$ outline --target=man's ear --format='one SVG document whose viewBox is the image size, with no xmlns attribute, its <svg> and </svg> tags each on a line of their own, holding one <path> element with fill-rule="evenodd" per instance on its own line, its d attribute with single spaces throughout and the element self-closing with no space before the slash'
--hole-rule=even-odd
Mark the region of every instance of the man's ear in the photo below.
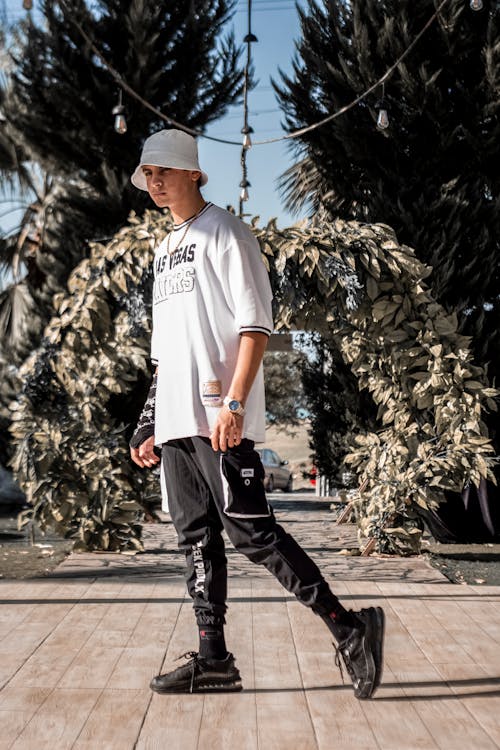
<svg viewBox="0 0 500 750">
<path fill-rule="evenodd" d="M 197 182 L 200 180 L 201 176 L 201 171 L 196 170 L 192 170 L 190 174 L 193 182 Z"/>
</svg>

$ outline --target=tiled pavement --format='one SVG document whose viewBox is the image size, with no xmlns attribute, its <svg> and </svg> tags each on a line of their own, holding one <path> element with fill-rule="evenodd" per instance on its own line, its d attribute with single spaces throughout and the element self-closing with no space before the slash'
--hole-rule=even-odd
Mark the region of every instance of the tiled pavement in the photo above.
<svg viewBox="0 0 500 750">
<path fill-rule="evenodd" d="M 422 558 L 366 557 L 353 556 L 345 553 L 358 548 L 356 530 L 353 525 L 337 525 L 335 521 L 336 513 L 330 510 L 330 502 L 308 493 L 288 495 L 276 491 L 271 497 L 271 502 L 279 521 L 297 540 L 315 560 L 327 579 L 354 580 L 408 581 L 424 583 L 442 583 L 447 580 Z M 56 576 L 65 577 L 95 575 L 99 576 L 128 575 L 133 577 L 146 575 L 163 578 L 184 575 L 184 554 L 177 549 L 175 532 L 167 514 L 161 514 L 166 523 L 146 526 L 144 530 L 146 553 L 136 556 L 92 553 L 73 555 L 58 568 Z M 268 580 L 269 574 L 266 570 L 250 562 L 228 543 L 227 558 L 231 579 L 260 578 Z"/>
<path fill-rule="evenodd" d="M 0 748 L 33 749 L 126 750 L 139 749 L 200 750 L 227 748 L 242 750 L 364 750 L 462 749 L 488 750 L 500 746 L 500 587 L 452 586 L 423 559 L 361 558 L 338 553 L 354 545 L 355 532 L 350 526 L 335 527 L 328 504 L 314 498 L 286 497 L 276 493 L 274 504 L 279 518 L 312 555 L 347 606 L 357 608 L 375 603 L 384 605 L 388 620 L 384 683 L 372 701 L 357 701 L 335 667 L 330 637 L 321 620 L 283 591 L 270 575 L 230 550 L 230 592 L 227 637 L 243 676 L 244 692 L 232 695 L 157 696 L 148 691 L 149 677 L 172 666 L 174 658 L 195 646 L 195 628 L 182 577 L 183 564 L 169 523 L 146 528 L 147 553 L 134 557 L 114 555 L 73 555 L 46 579 L 0 582 L 0 637 L 2 641 L 0 668 Z"/>
</svg>

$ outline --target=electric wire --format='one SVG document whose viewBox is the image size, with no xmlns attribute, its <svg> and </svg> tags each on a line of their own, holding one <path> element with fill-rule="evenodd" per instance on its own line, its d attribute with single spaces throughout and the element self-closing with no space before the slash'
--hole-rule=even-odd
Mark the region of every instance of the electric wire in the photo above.
<svg viewBox="0 0 500 750">
<path fill-rule="evenodd" d="M 314 124 L 307 126 L 280 137 L 260 141 L 256 141 L 254 145 L 265 145 L 283 140 L 290 140 L 315 130 L 332 121 L 354 107 L 380 86 L 384 84 L 396 69 L 401 62 L 407 57 L 422 37 L 438 17 L 441 11 L 451 0 L 443 0 L 433 14 L 425 24 L 400 57 L 392 64 L 381 78 L 361 94 L 348 104 Z"/>
<path fill-rule="evenodd" d="M 253 146 L 259 146 L 294 139 L 313 131 L 329 123 L 344 114 L 362 101 L 387 80 L 394 72 L 398 66 L 409 54 L 434 22 L 450 0 L 442 0 L 435 11 L 405 50 L 377 81 L 348 104 L 317 122 L 278 137 L 253 142 Z M 138 94 L 134 89 L 130 87 L 114 67 L 108 62 L 78 21 L 72 16 L 65 0 L 59 0 L 59 5 L 66 10 L 70 19 L 90 48 L 122 89 L 130 96 L 138 101 L 157 116 L 169 124 L 194 136 L 229 145 L 241 146 L 241 142 L 219 138 L 208 135 L 201 131 L 196 130 L 176 121 L 171 117 L 163 113 Z"/>
</svg>

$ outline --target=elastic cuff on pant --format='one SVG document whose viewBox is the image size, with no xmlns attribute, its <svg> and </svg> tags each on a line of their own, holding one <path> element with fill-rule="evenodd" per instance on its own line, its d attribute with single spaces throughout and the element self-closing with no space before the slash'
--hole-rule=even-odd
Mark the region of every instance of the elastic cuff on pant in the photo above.
<svg viewBox="0 0 500 750">
<path fill-rule="evenodd" d="M 197 625 L 205 625 L 222 626 L 226 624 L 225 617 L 220 615 L 204 614 L 198 614 L 196 617 Z"/>
<path fill-rule="evenodd" d="M 328 617 L 332 612 L 344 609 L 337 598 L 333 595 L 326 599 L 315 603 L 311 605 L 311 608 L 314 613 L 322 617 Z"/>
</svg>

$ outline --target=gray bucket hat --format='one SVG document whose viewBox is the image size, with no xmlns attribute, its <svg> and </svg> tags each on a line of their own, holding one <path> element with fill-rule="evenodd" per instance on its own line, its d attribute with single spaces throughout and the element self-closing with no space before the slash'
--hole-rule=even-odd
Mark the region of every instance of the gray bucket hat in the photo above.
<svg viewBox="0 0 500 750">
<path fill-rule="evenodd" d="M 147 191 L 146 179 L 142 169 L 142 165 L 147 165 L 163 167 L 168 167 L 186 170 L 195 170 L 201 172 L 201 186 L 205 185 L 208 180 L 207 174 L 200 169 L 198 158 L 198 152 L 196 140 L 190 135 L 178 129 L 164 129 L 147 138 L 144 144 L 139 164 L 131 177 L 132 184 L 139 189 Z"/>
</svg>

